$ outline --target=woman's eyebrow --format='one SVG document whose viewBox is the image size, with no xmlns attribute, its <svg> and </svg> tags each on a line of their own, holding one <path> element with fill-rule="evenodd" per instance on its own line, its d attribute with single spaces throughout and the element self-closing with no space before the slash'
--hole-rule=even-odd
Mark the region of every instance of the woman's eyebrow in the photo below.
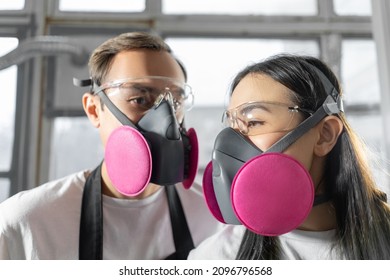
<svg viewBox="0 0 390 280">
<path fill-rule="evenodd" d="M 269 104 L 259 102 L 260 103 L 256 103 L 250 104 L 246 106 L 239 111 L 242 113 L 247 113 L 252 110 L 255 109 L 261 109 L 268 112 L 272 112 L 271 111 L 268 105 Z"/>
</svg>

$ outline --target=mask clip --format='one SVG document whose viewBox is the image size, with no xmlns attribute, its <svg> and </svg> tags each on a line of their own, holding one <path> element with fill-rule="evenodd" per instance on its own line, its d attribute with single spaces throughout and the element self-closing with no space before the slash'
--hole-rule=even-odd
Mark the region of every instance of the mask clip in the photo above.
<svg viewBox="0 0 390 280">
<path fill-rule="evenodd" d="M 332 115 L 337 114 L 341 112 L 344 112 L 343 108 L 343 104 L 341 96 L 338 96 L 336 100 L 330 95 L 328 95 L 323 105 L 323 107 L 327 115 Z"/>
<path fill-rule="evenodd" d="M 174 101 L 172 95 L 172 94 L 169 90 L 169 88 L 165 88 L 165 90 L 163 94 L 162 92 L 156 100 L 154 104 L 154 108 L 155 108 L 159 107 L 162 101 L 165 100 L 170 104 L 173 109 L 174 109 Z"/>
<path fill-rule="evenodd" d="M 73 85 L 75 86 L 82 87 L 91 86 L 92 84 L 92 79 L 83 79 L 85 80 L 81 79 L 73 78 Z"/>
</svg>

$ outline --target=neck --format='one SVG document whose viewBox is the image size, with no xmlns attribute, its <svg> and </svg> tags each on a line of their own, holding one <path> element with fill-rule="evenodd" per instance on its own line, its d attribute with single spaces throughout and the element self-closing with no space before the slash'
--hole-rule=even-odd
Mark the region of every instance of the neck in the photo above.
<svg viewBox="0 0 390 280">
<path fill-rule="evenodd" d="M 330 230 L 336 228 L 336 219 L 335 210 L 331 201 L 323 203 L 313 207 L 309 215 L 306 220 L 297 228 L 301 230 L 312 231 L 323 231 Z"/>
<path fill-rule="evenodd" d="M 336 215 L 332 200 L 327 201 L 314 206 L 306 219 L 298 228 L 298 229 L 310 231 L 323 231 L 332 229 L 336 228 L 337 224 Z M 315 195 L 320 195 L 325 193 L 326 189 L 326 181 L 324 177 L 325 161 L 325 157 L 315 157 L 312 162 L 312 165 L 309 172 L 310 172 L 315 188 Z"/>
<path fill-rule="evenodd" d="M 116 198 L 127 199 L 142 199 L 147 197 L 151 195 L 157 191 L 161 186 L 154 184 L 150 183 L 145 189 L 144 191 L 136 196 L 126 196 L 117 191 L 115 187 L 112 183 L 108 175 L 105 163 L 103 161 L 101 173 L 102 175 L 102 193 L 105 195 Z"/>
</svg>

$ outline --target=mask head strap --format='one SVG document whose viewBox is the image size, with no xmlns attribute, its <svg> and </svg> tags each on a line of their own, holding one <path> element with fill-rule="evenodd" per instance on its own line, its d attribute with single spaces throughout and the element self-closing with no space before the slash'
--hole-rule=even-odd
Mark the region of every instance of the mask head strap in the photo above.
<svg viewBox="0 0 390 280">
<path fill-rule="evenodd" d="M 343 106 L 342 99 L 339 93 L 322 71 L 310 63 L 304 62 L 310 68 L 317 74 L 321 81 L 328 96 L 327 97 L 322 105 L 313 115 L 309 117 L 305 120 L 299 125 L 294 130 L 287 134 L 267 150 L 267 152 L 282 152 L 287 148 L 299 138 L 316 125 L 325 117 L 328 115 L 332 115 L 337 114 L 344 111 Z"/>
<path fill-rule="evenodd" d="M 99 87 L 92 79 L 88 79 L 82 80 L 75 78 L 73 78 L 73 83 L 75 86 L 82 87 L 90 86 L 90 92 L 97 94 L 101 99 L 103 103 L 107 106 L 111 113 L 120 121 L 122 125 L 126 125 L 138 130 L 139 130 L 139 128 L 129 120 L 127 116 L 121 112 L 103 92 Z"/>
<path fill-rule="evenodd" d="M 341 95 L 340 94 L 329 80 L 322 71 L 321 72 L 318 68 L 311 64 L 307 63 L 304 64 L 308 65 L 312 70 L 314 70 L 320 79 L 328 96 L 331 96 L 335 102 L 334 104 L 328 104 L 328 107 L 329 111 L 328 115 L 332 114 L 336 114 L 340 112 L 344 112 L 343 104 Z"/>
</svg>

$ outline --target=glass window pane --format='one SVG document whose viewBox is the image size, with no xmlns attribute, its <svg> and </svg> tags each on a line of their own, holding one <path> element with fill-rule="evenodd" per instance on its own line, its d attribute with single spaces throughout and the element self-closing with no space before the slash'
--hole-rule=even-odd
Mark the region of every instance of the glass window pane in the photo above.
<svg viewBox="0 0 390 280">
<path fill-rule="evenodd" d="M 342 44 L 342 56 L 341 65 L 342 69 L 341 72 L 343 84 L 344 100 L 346 105 L 352 105 L 365 104 L 370 105 L 375 104 L 379 104 L 380 100 L 380 96 L 379 79 L 377 65 L 376 50 L 374 41 L 370 40 L 354 40 L 344 40 Z"/>
<path fill-rule="evenodd" d="M 371 7 L 371 0 L 333 0 L 334 2 L 334 9 L 336 14 L 343 15 L 350 15 L 365 16 L 369 16 L 372 14 Z"/>
<path fill-rule="evenodd" d="M 21 10 L 24 8 L 25 4 L 25 0 L 1 0 L 0 3 L 0 10 Z"/>
<path fill-rule="evenodd" d="M 133 0 L 129 1 L 117 0 L 112 0 L 108 1 L 104 0 L 60 0 L 59 5 L 59 11 L 79 11 L 102 12 L 143 12 L 145 9 L 145 0 Z"/>
<path fill-rule="evenodd" d="M 84 169 L 91 169 L 97 166 L 103 158 L 103 150 L 97 129 L 93 126 L 86 117 L 59 117 L 54 119 L 51 146 L 49 178 L 50 180 L 59 178 Z"/>
<path fill-rule="evenodd" d="M 74 77 L 81 79 L 87 79 L 89 71 L 87 64 L 89 56 L 85 57 L 84 64 L 75 64 L 71 55 L 58 55 L 49 59 L 50 63 L 48 69 L 49 73 L 47 79 L 47 93 L 49 95 L 51 109 L 70 110 L 82 110 L 82 95 L 89 89 L 86 87 L 75 87 L 72 82 Z M 76 33 L 68 37 L 69 43 L 79 50 L 83 50 L 90 54 L 94 49 L 105 41 L 114 36 L 111 34 L 93 34 L 87 35 L 83 33 L 78 34 L 76 31 Z"/>
<path fill-rule="evenodd" d="M 17 73 L 17 66 L 12 66 L 8 68 L 0 71 L 0 83 L 2 86 L 2 100 L 0 103 L 0 156 L 0 170 L 7 171 L 10 169 L 12 155 L 12 151 L 14 139 L 15 110 L 16 102 Z M 14 38 L 0 38 L 0 57 L 17 47 L 18 43 L 18 39 Z"/>
<path fill-rule="evenodd" d="M 263 59 L 269 56 L 283 52 L 305 54 L 319 56 L 319 50 L 317 42 L 313 40 L 309 40 L 305 41 L 301 40 L 265 39 L 220 39 L 198 38 L 167 38 L 166 41 L 172 48 L 176 56 L 184 63 L 189 75 L 188 83 L 193 87 L 195 94 L 195 106 L 223 106 L 226 94 L 230 83 L 234 76 L 242 69 L 249 64 Z"/>
<path fill-rule="evenodd" d="M 383 124 L 380 112 L 374 112 L 370 114 L 353 113 L 349 114 L 347 112 L 347 117 L 352 127 L 355 131 L 362 139 L 367 145 L 369 154 L 368 154 L 371 165 L 373 169 L 375 178 L 379 186 L 384 191 L 390 196 L 390 185 L 389 178 L 385 170 L 389 170 L 390 166 L 390 162 L 386 160 L 383 152 L 382 152 L 385 148 L 385 144 L 383 140 Z"/>
<path fill-rule="evenodd" d="M 379 104 L 381 100 L 379 82 L 375 44 L 372 40 L 351 40 L 343 40 L 342 47 L 341 72 L 345 105 L 346 105 L 346 115 L 352 127 L 363 140 L 367 144 L 370 154 L 369 154 L 374 173 L 375 178 L 384 191 L 390 194 L 389 183 L 384 171 L 389 168 L 381 152 L 385 149 L 383 130 L 383 126 Z M 366 107 L 366 110 L 353 112 L 352 109 L 348 110 L 348 105 Z M 376 104 L 378 107 L 371 107 Z"/>
<path fill-rule="evenodd" d="M 0 203 L 9 197 L 10 193 L 10 181 L 8 179 L 0 178 Z"/>
<path fill-rule="evenodd" d="M 219 14 L 242 15 L 253 14 L 260 15 L 260 14 L 267 15 L 314 15 L 318 13 L 316 0 L 277 0 L 269 1 L 247 0 L 222 0 L 204 1 L 201 5 L 199 0 L 163 0 L 163 13 L 172 14 Z"/>
</svg>

